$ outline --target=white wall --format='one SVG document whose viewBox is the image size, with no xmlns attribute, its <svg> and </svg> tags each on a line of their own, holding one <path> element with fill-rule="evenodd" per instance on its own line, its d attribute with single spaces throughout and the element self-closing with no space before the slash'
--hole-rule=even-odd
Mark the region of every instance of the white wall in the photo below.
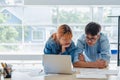
<svg viewBox="0 0 120 80">
<path fill-rule="evenodd" d="M 27 5 L 120 5 L 120 0 L 24 0 L 26 6 Z"/>
</svg>

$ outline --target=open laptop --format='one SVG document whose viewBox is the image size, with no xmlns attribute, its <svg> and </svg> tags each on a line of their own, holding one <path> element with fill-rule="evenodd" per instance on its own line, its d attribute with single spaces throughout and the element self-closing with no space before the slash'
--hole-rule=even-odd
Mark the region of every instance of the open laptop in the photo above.
<svg viewBox="0 0 120 80">
<path fill-rule="evenodd" d="M 43 61 L 44 71 L 46 74 L 59 74 L 57 73 L 64 74 L 72 74 L 72 69 L 71 56 L 69 55 L 43 55 L 42 59 L 43 57 Z"/>
</svg>

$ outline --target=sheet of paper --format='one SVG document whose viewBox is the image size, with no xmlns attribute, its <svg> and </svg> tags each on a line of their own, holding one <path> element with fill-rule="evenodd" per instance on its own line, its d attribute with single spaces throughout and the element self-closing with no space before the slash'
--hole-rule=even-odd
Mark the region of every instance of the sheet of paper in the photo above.
<svg viewBox="0 0 120 80">
<path fill-rule="evenodd" d="M 103 78 L 101 79 L 106 78 L 107 78 L 106 75 L 101 74 L 97 75 L 99 74 L 76 74 L 76 78 Z"/>
<path fill-rule="evenodd" d="M 45 74 L 41 74 L 41 75 L 35 72 L 35 74 L 34 74 L 34 71 L 33 74 L 30 73 L 28 72 L 14 72 L 12 73 L 12 77 L 11 80 L 44 80 L 44 76 L 45 76 Z M 43 78 L 43 79 L 40 79 Z M 34 75 L 33 75 L 34 74 Z"/>
<path fill-rule="evenodd" d="M 32 77 L 28 75 L 28 74 L 20 72 L 13 72 L 12 75 L 12 79 L 10 80 L 33 80 L 30 78 Z"/>
<path fill-rule="evenodd" d="M 101 69 L 80 69 L 80 74 L 99 74 L 112 75 L 117 75 L 119 72 L 119 70 L 113 70 Z"/>
</svg>

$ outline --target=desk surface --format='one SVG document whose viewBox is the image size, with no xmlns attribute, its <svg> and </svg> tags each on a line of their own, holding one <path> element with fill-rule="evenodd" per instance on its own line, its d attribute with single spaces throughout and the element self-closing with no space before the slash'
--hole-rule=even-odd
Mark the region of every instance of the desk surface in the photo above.
<svg viewBox="0 0 120 80">
<path fill-rule="evenodd" d="M 39 73 L 39 75 L 37 71 L 28 72 L 22 71 L 18 71 L 16 70 L 12 72 L 12 78 L 10 79 L 2 79 L 4 78 L 0 79 L 1 80 L 119 80 L 117 75 L 111 75 L 106 77 L 108 78 L 104 79 L 89 79 L 91 78 L 87 79 L 79 79 L 81 78 L 77 79 L 76 77 L 77 76 L 75 75 L 80 73 L 80 70 L 81 68 L 75 68 L 75 73 L 71 75 L 66 75 L 60 74 L 62 75 L 58 74 L 53 74 L 49 75 L 51 74 L 47 75 L 43 74 Z M 110 65 L 110 67 L 108 69 L 112 70 L 115 69 L 113 70 L 118 69 L 118 67 L 114 67 L 114 69 L 112 65 Z M 85 69 L 85 70 L 89 68 L 82 68 Z M 120 77 L 120 73 L 119 71 L 119 75 Z M 120 71 L 120 68 L 119 69 Z"/>
<path fill-rule="evenodd" d="M 32 73 L 32 74 L 28 72 L 22 72 L 14 71 L 12 74 L 12 79 L 10 80 L 117 80 L 118 76 L 116 75 L 111 75 L 106 77 L 108 78 L 102 79 L 89 79 L 91 78 L 87 79 L 83 79 L 79 78 L 79 79 L 76 78 L 76 74 L 79 73 L 79 68 L 78 70 L 77 68 L 75 73 L 71 75 L 57 74 L 50 74 L 48 75 L 40 73 L 38 76 L 36 73 Z"/>
</svg>

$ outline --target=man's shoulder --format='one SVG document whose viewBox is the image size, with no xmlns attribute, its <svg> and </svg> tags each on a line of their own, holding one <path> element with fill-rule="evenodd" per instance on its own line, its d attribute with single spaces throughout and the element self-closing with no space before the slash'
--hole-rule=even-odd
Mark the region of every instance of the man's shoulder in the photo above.
<svg viewBox="0 0 120 80">
<path fill-rule="evenodd" d="M 78 39 L 77 41 L 77 45 L 81 45 L 79 44 L 85 45 L 86 43 L 86 39 L 85 34 L 82 34 Z"/>
<path fill-rule="evenodd" d="M 100 33 L 100 40 L 104 40 L 108 39 L 107 35 L 103 33 Z"/>
<path fill-rule="evenodd" d="M 85 34 L 81 34 L 79 38 L 77 39 L 80 40 L 85 40 Z"/>
</svg>

